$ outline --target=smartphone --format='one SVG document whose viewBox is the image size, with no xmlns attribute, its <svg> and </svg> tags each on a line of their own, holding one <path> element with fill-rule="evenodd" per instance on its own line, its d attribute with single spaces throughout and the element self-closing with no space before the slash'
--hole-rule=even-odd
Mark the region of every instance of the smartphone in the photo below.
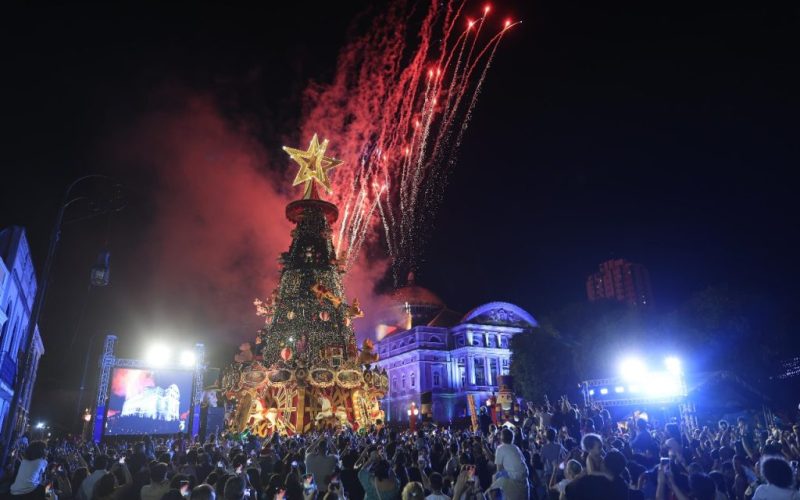
<svg viewBox="0 0 800 500">
<path fill-rule="evenodd" d="M 223 461 L 218 461 L 217 463 L 217 467 L 220 468 L 225 468 L 225 465 Z"/>
<path fill-rule="evenodd" d="M 297 461 L 296 460 L 291 462 L 291 466 L 294 468 L 297 468 L 299 465 Z"/>
<path fill-rule="evenodd" d="M 119 459 L 118 463 L 121 464 L 125 464 L 125 457 L 123 457 Z"/>
<path fill-rule="evenodd" d="M 475 473 L 476 471 L 475 466 L 470 465 L 472 466 L 468 466 L 467 470 L 468 472 L 468 477 L 467 481 L 470 482 L 474 482 L 475 480 Z"/>
<path fill-rule="evenodd" d="M 253 462 L 251 458 L 248 458 L 246 463 L 248 466 L 252 465 Z"/>
<path fill-rule="evenodd" d="M 315 490 L 316 490 L 316 486 L 313 479 L 313 474 L 305 474 L 303 477 L 303 482 L 304 490 L 308 491 Z"/>
<path fill-rule="evenodd" d="M 670 458 L 666 457 L 662 457 L 660 460 L 660 464 L 663 466 L 669 466 L 670 460 Z"/>
</svg>

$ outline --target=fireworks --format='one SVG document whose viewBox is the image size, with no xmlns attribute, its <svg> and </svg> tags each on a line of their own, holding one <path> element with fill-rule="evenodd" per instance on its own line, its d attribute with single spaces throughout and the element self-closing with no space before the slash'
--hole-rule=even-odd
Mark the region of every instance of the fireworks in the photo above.
<svg viewBox="0 0 800 500">
<path fill-rule="evenodd" d="M 442 196 L 446 181 L 497 47 L 506 32 L 517 23 L 507 20 L 492 22 L 490 5 L 483 6 L 482 15 L 469 17 L 464 3 L 432 2 L 422 17 L 404 2 L 397 2 L 376 18 L 368 32 L 345 47 L 340 55 L 334 79 L 330 85 L 314 85 L 307 90 L 308 106 L 302 129 L 304 137 L 316 131 L 324 137 L 336 138 L 336 150 L 345 163 L 336 173 L 333 200 L 340 208 L 341 215 L 335 241 L 338 254 L 348 268 L 366 241 L 377 241 L 382 233 L 392 259 L 395 282 L 408 271 L 415 271 L 426 238 Z"/>
</svg>

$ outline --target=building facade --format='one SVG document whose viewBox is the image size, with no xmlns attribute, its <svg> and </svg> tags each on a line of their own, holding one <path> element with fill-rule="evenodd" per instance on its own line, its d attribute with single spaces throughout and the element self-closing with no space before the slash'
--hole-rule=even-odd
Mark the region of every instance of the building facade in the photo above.
<svg viewBox="0 0 800 500">
<path fill-rule="evenodd" d="M 0 231 L 0 427 L 3 437 L 12 428 L 18 431 L 22 430 L 27 426 L 32 392 L 36 377 L 39 360 L 44 350 L 38 327 L 34 328 L 33 361 L 27 374 L 23 373 L 30 315 L 37 288 L 37 281 L 24 228 L 13 226 Z M 13 413 L 11 406 L 15 391 L 21 391 L 18 401 L 19 408 L 17 421 L 10 422 Z"/>
<path fill-rule="evenodd" d="M 598 272 L 592 274 L 587 278 L 586 285 L 587 296 L 589 301 L 606 300 L 613 300 L 635 306 L 647 306 L 652 304 L 652 293 L 648 270 L 642 265 L 629 262 L 623 259 L 613 259 L 600 264 Z"/>
<path fill-rule="evenodd" d="M 387 320 L 381 325 L 376 350 L 380 357 L 377 364 L 389 373 L 389 389 L 382 403 L 388 423 L 408 421 L 408 412 L 411 402 L 421 407 L 421 394 L 431 392 L 431 410 L 435 421 L 447 422 L 468 416 L 467 395 L 473 394 L 476 406 L 482 405 L 498 388 L 497 376 L 509 374 L 511 359 L 510 342 L 514 335 L 528 333 L 537 326 L 536 320 L 527 312 L 515 305 L 504 302 L 494 302 L 482 305 L 463 315 L 450 311 L 434 293 L 413 284 L 395 291 Z"/>
</svg>

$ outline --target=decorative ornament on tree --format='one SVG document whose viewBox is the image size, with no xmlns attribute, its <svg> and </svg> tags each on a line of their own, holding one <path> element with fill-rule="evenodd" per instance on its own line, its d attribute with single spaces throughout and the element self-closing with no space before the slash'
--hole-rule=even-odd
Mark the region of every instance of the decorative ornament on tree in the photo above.
<svg viewBox="0 0 800 500">
<path fill-rule="evenodd" d="M 287 312 L 286 316 L 288 320 L 292 320 L 294 319 L 296 315 L 294 311 L 291 310 Z"/>
<path fill-rule="evenodd" d="M 337 308 L 339 308 L 342 302 L 341 298 L 337 297 L 334 293 L 329 291 L 322 283 L 318 282 L 311 287 L 312 292 L 321 304 L 323 300 L 327 300 Z"/>
<path fill-rule="evenodd" d="M 292 349 L 288 347 L 284 347 L 281 351 L 280 355 L 282 359 L 286 362 L 287 362 L 292 359 L 293 354 Z"/>
<path fill-rule="evenodd" d="M 321 311 L 319 314 L 319 316 L 322 321 L 326 321 L 326 322 L 330 320 L 330 313 L 327 311 Z"/>
<path fill-rule="evenodd" d="M 360 306 L 358 298 L 354 298 L 352 304 L 348 308 L 348 315 L 353 318 L 360 318 L 364 316 L 364 313 Z"/>
<path fill-rule="evenodd" d="M 314 134 L 310 143 L 308 150 L 300 150 L 284 146 L 283 150 L 289 154 L 292 159 L 300 165 L 300 169 L 297 174 L 293 182 L 293 187 L 305 183 L 304 199 L 310 199 L 312 194 L 312 187 L 315 181 L 325 189 L 328 193 L 332 193 L 330 179 L 327 174 L 328 170 L 332 169 L 341 164 L 343 161 L 330 157 L 323 156 L 329 142 L 326 138 L 320 145 L 317 134 Z"/>
<path fill-rule="evenodd" d="M 359 356 L 359 362 L 362 364 L 369 365 L 379 360 L 379 355 L 374 352 L 374 346 L 373 342 L 369 339 L 365 339 L 362 345 L 361 352 Z"/>
</svg>

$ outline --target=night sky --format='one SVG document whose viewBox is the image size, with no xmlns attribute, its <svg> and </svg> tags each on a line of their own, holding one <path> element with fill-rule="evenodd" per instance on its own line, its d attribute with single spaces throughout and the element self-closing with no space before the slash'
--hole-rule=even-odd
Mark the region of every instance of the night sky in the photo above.
<svg viewBox="0 0 800 500">
<path fill-rule="evenodd" d="M 795 171 L 800 162 L 797 119 L 800 114 L 800 72 L 797 63 L 799 9 L 735 1 L 715 6 L 630 2 L 606 4 L 557 0 L 542 2 L 494 2 L 495 11 L 524 21 L 503 42 L 490 71 L 447 190 L 417 281 L 437 292 L 452 309 L 464 311 L 489 300 L 510 300 L 538 316 L 585 298 L 585 278 L 604 260 L 615 256 L 644 264 L 650 271 L 657 307 L 668 309 L 708 285 L 723 284 L 764 294 L 786 304 L 797 298 L 798 248 Z M 132 356 L 138 340 L 154 335 L 152 325 L 167 317 L 172 338 L 190 342 L 195 338 L 227 347 L 253 336 L 251 316 L 238 325 L 223 324 L 213 310 L 220 304 L 196 302 L 192 296 L 166 294 L 153 301 L 154 277 L 167 266 L 154 251 L 170 234 L 151 230 L 162 221 L 165 191 L 151 168 L 141 168 L 151 151 L 139 139 L 143 122 L 151 135 L 159 136 L 159 120 L 141 121 L 152 108 L 169 115 L 172 103 L 194 96 L 213 106 L 214 112 L 272 157 L 269 169 L 295 169 L 278 149 L 285 141 L 308 141 L 296 136 L 303 91 L 310 80 L 325 82 L 333 74 L 339 49 L 370 15 L 370 2 L 285 2 L 268 10 L 220 5 L 169 7 L 160 4 L 44 7 L 18 4 L 4 8 L 2 38 L 3 151 L 0 190 L 0 226 L 25 225 L 38 269 L 42 266 L 48 237 L 63 188 L 74 178 L 89 171 L 111 174 L 126 187 L 128 205 L 121 213 L 67 224 L 41 326 L 47 352 L 41 367 L 34 413 L 51 417 L 74 397 L 87 343 L 92 333 L 115 331 Z M 112 256 L 112 287 L 86 293 L 88 268 L 107 239 Z M 205 202 L 223 205 L 237 194 L 217 190 Z M 237 290 L 244 297 L 267 296 L 268 290 Z M 76 344 L 67 351 L 81 315 Z M 185 115 L 185 107 L 175 104 L 175 113 Z M 201 249 L 186 245 L 187 256 Z"/>
</svg>

